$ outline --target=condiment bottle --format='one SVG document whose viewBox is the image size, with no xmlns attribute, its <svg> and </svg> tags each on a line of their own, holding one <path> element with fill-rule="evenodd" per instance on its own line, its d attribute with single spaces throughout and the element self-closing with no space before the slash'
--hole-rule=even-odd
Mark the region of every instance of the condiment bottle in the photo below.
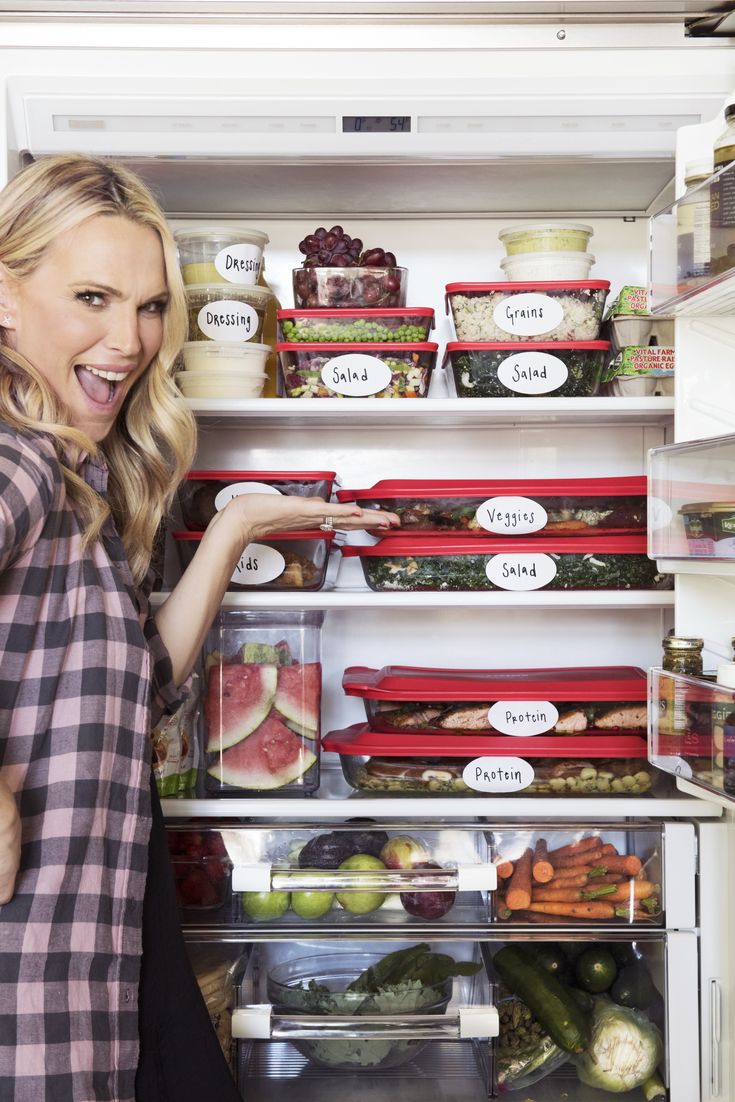
<svg viewBox="0 0 735 1102">
<path fill-rule="evenodd" d="M 265 260 L 263 259 L 258 281 L 258 285 L 272 291 L 266 307 L 263 331 L 261 339 L 263 344 L 268 344 L 272 350 L 268 358 L 266 366 L 267 377 L 262 394 L 264 398 L 277 396 L 277 358 L 275 347 L 278 338 L 277 329 L 277 313 L 281 307 L 278 299 L 266 280 L 265 275 Z"/>
<path fill-rule="evenodd" d="M 685 167 L 685 193 L 677 203 L 677 280 L 681 290 L 701 283 L 708 277 L 710 261 L 710 192 L 708 187 L 701 186 L 713 173 L 713 162 L 709 160 L 689 163 Z"/>
<path fill-rule="evenodd" d="M 667 738 L 666 753 L 672 756 L 681 756 L 686 753 L 685 738 L 687 731 L 687 685 L 670 678 L 660 678 L 658 732 Z M 664 652 L 662 665 L 664 670 L 670 673 L 696 677 L 703 672 L 703 661 L 702 657 L 703 639 L 694 637 L 678 637 L 669 633 L 662 642 Z"/>
<path fill-rule="evenodd" d="M 713 772 L 717 777 L 719 770 L 723 770 L 722 786 L 730 795 L 735 793 L 735 661 L 720 663 L 717 668 L 717 687 L 724 686 L 730 692 L 719 692 L 715 689 L 712 714 L 713 759 L 712 764 Z"/>
<path fill-rule="evenodd" d="M 669 634 L 663 639 L 662 644 L 664 649 L 663 668 L 669 672 L 682 674 L 695 677 L 701 674 L 703 670 L 702 648 L 704 644 L 703 639 L 694 637 L 679 637 Z"/>
<path fill-rule="evenodd" d="M 723 172 L 710 186 L 710 219 L 711 251 L 710 274 L 719 274 L 735 266 L 735 170 Z M 717 137 L 714 146 L 714 170 L 716 174 L 735 161 L 735 100 L 725 106 L 726 129 Z"/>
</svg>

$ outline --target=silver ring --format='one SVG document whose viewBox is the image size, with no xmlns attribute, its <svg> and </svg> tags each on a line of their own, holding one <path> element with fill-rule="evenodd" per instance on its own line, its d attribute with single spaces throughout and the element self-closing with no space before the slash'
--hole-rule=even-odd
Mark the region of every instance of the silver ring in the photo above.
<svg viewBox="0 0 735 1102">
<path fill-rule="evenodd" d="M 326 532 L 332 532 L 335 530 L 333 524 L 333 517 L 329 516 L 325 516 L 323 523 L 319 525 L 320 530 Z"/>
</svg>

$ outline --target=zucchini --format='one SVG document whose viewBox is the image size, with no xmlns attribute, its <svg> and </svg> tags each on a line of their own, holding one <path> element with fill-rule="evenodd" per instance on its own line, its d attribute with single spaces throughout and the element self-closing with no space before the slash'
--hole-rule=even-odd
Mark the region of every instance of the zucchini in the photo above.
<svg viewBox="0 0 735 1102">
<path fill-rule="evenodd" d="M 586 1049 L 589 1039 L 589 1021 L 569 990 L 553 975 L 537 964 L 532 955 L 525 952 L 521 946 L 507 945 L 496 953 L 493 959 L 495 967 L 508 988 L 524 1002 L 537 1020 L 559 1047 L 572 1054 L 579 1054 Z"/>
</svg>

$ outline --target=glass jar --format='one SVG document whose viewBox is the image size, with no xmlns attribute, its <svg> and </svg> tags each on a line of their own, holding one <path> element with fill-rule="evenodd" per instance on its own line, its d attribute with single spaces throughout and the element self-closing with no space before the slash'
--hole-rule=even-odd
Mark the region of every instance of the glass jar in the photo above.
<svg viewBox="0 0 735 1102">
<path fill-rule="evenodd" d="M 703 661 L 702 657 L 703 639 L 692 637 L 678 637 L 671 634 L 664 638 L 662 644 L 664 649 L 663 668 L 669 672 L 682 674 L 697 677 L 703 672 Z"/>
<path fill-rule="evenodd" d="M 670 739 L 668 752 L 677 755 L 686 755 L 687 714 L 687 684 L 670 679 L 661 679 L 661 690 L 658 703 L 659 711 L 658 731 Z M 669 634 L 662 642 L 664 652 L 662 665 L 664 670 L 676 674 L 681 674 L 694 677 L 701 676 L 703 669 L 702 649 L 704 641 L 700 638 L 688 637 L 679 637 Z"/>
<path fill-rule="evenodd" d="M 708 278 L 710 261 L 710 195 L 709 188 L 701 185 L 713 174 L 712 160 L 687 164 L 685 168 L 685 192 L 677 204 L 677 279 L 680 291 L 696 286 Z"/>
<path fill-rule="evenodd" d="M 735 266 L 735 169 L 723 173 L 712 184 L 710 190 L 710 221 L 711 251 L 710 274 L 715 275 L 726 271 Z M 725 109 L 726 128 L 717 138 L 714 145 L 714 170 L 716 174 L 735 161 L 735 101 L 728 104 Z"/>
</svg>

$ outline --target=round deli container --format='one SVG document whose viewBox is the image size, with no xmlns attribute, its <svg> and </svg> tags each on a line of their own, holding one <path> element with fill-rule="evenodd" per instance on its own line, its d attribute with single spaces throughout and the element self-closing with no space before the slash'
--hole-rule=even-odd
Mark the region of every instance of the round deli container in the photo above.
<svg viewBox="0 0 735 1102">
<path fill-rule="evenodd" d="M 192 399 L 224 398 L 241 399 L 252 399 L 261 397 L 267 378 L 265 373 L 255 374 L 234 369 L 194 371 L 187 370 L 176 374 L 176 382 L 185 397 Z"/>
<path fill-rule="evenodd" d="M 237 344 L 228 342 L 195 340 L 186 342 L 183 346 L 183 359 L 185 372 L 225 371 L 236 370 L 245 375 L 259 376 L 266 373 L 267 360 L 272 351 L 268 345 L 252 341 Z"/>
<path fill-rule="evenodd" d="M 508 256 L 550 251 L 586 253 L 589 240 L 593 234 L 593 229 L 590 225 L 573 222 L 536 222 L 522 224 L 500 230 L 498 236 L 505 249 Z"/>
<path fill-rule="evenodd" d="M 241 285 L 223 282 L 219 283 L 193 284 L 186 287 L 189 324 L 188 341 L 212 341 L 232 343 L 261 340 L 267 307 L 274 295 L 270 290 L 256 285 Z"/>
<path fill-rule="evenodd" d="M 539 280 L 544 281 L 587 280 L 595 260 L 594 254 L 584 252 L 552 251 L 521 253 L 502 258 L 500 266 L 509 281 L 524 281 Z"/>
<path fill-rule="evenodd" d="M 179 261 L 185 285 L 196 285 L 224 281 L 242 285 L 257 284 L 262 268 L 263 251 L 270 238 L 264 231 L 211 226 L 203 226 L 176 231 L 174 236 L 179 252 Z"/>
</svg>

